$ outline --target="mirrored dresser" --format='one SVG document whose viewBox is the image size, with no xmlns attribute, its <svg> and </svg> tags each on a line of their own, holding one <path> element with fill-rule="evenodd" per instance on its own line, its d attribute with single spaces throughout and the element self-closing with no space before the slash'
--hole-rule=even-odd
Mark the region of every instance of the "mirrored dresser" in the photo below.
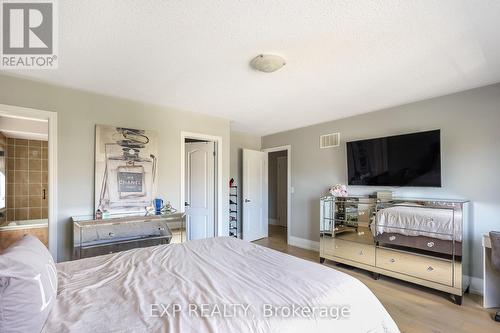
<svg viewBox="0 0 500 333">
<path fill-rule="evenodd" d="M 375 279 L 381 274 L 451 293 L 455 303 L 461 304 L 463 294 L 468 288 L 470 283 L 469 270 L 470 235 L 469 230 L 469 202 L 457 200 L 411 199 L 402 198 L 383 201 L 367 197 L 326 197 L 321 198 L 320 227 L 320 261 L 329 260 L 357 267 L 373 272 Z"/>
</svg>

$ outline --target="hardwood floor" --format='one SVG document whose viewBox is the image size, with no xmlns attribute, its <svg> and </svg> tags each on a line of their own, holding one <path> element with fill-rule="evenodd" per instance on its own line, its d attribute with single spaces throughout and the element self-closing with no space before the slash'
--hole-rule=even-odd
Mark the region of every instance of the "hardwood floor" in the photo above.
<svg viewBox="0 0 500 333">
<path fill-rule="evenodd" d="M 379 280 L 373 280 L 369 272 L 344 265 L 336 265 L 328 260 L 323 264 L 346 273 L 360 280 L 371 289 L 394 319 L 403 333 L 422 333 L 426 332 L 439 333 L 479 333 L 500 332 L 500 323 L 493 321 L 494 310 L 487 310 L 482 308 L 482 297 L 474 294 L 466 294 L 462 306 L 455 305 L 449 299 L 447 294 L 388 277 L 381 276 Z M 264 246 L 308 260 L 319 263 L 319 253 L 287 245 L 286 240 L 286 228 L 269 225 L 269 237 L 254 242 Z"/>
</svg>

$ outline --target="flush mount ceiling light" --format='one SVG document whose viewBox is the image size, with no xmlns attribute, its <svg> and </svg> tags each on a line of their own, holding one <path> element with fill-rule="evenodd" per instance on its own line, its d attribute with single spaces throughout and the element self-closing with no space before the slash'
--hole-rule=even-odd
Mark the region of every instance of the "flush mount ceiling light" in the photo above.
<svg viewBox="0 0 500 333">
<path fill-rule="evenodd" d="M 252 59 L 250 63 L 251 67 L 259 71 L 268 73 L 276 71 L 283 67 L 286 64 L 285 59 L 277 55 L 269 55 L 261 54 Z"/>
</svg>

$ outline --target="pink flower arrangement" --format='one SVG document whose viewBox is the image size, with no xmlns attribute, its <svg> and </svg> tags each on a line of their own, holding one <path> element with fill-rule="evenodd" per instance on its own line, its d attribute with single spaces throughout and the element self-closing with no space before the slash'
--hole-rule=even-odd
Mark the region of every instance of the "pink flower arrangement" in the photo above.
<svg viewBox="0 0 500 333">
<path fill-rule="evenodd" d="M 347 186 L 342 184 L 337 184 L 337 185 L 330 187 L 329 192 L 332 195 L 336 197 L 345 197 L 348 195 Z"/>
</svg>

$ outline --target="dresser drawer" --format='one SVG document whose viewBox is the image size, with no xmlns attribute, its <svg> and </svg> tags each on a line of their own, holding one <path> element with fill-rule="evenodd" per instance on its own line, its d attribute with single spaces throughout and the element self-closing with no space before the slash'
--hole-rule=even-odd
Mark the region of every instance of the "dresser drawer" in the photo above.
<svg viewBox="0 0 500 333">
<path fill-rule="evenodd" d="M 451 262 L 413 254 L 377 248 L 376 253 L 376 266 L 380 268 L 408 275 L 434 282 L 444 284 L 449 286 L 453 286 L 453 267 Z"/>
<path fill-rule="evenodd" d="M 341 240 L 341 239 L 325 237 L 321 239 L 321 250 L 324 254 L 362 263 L 368 265 L 375 266 L 375 246 L 366 244 L 348 241 Z"/>
</svg>

